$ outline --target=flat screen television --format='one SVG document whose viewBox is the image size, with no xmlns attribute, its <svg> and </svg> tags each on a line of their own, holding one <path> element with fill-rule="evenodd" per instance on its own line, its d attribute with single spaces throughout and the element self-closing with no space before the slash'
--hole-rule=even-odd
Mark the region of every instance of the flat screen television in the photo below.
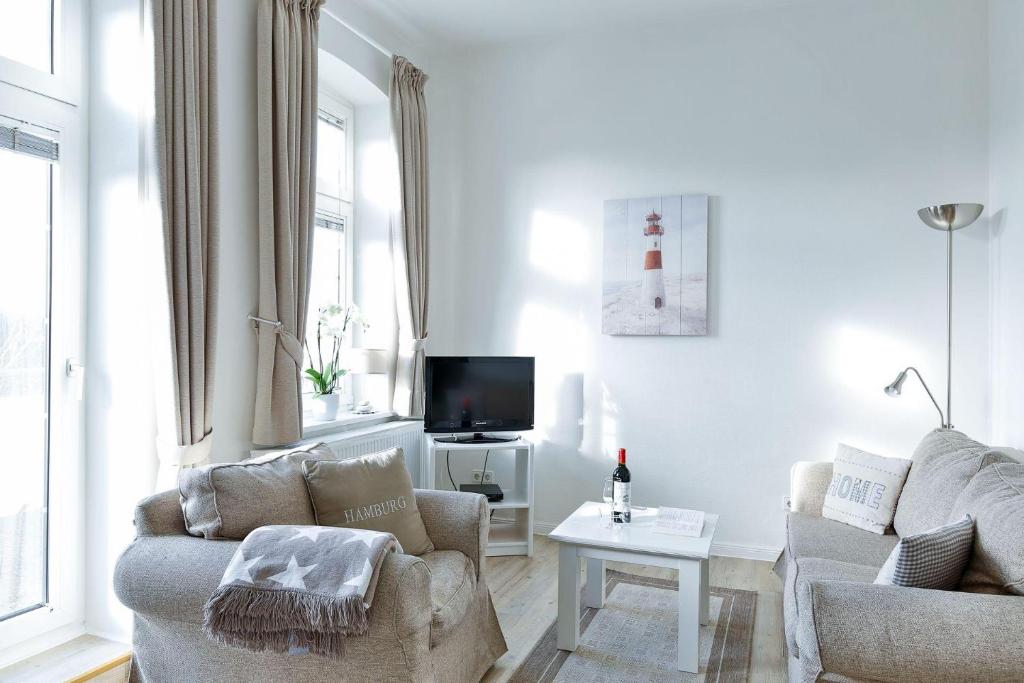
<svg viewBox="0 0 1024 683">
<path fill-rule="evenodd" d="M 425 362 L 425 402 L 424 429 L 427 433 L 472 434 L 471 441 L 502 441 L 507 439 L 485 437 L 485 433 L 498 432 L 518 432 L 532 429 L 534 425 L 534 357 L 502 357 L 428 356 Z"/>
</svg>

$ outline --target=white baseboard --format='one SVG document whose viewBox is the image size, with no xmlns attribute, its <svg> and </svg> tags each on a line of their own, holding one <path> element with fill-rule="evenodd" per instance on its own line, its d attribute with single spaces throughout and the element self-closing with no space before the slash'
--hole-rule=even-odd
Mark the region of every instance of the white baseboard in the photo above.
<svg viewBox="0 0 1024 683">
<path fill-rule="evenodd" d="M 765 546 L 747 545 L 727 543 L 712 543 L 711 550 L 711 554 L 717 556 L 770 562 L 774 563 L 779 557 L 783 549 Z"/>
<path fill-rule="evenodd" d="M 716 542 L 712 544 L 711 554 L 716 556 L 772 562 L 777 560 L 782 550 L 781 548 Z M 541 522 L 534 522 L 534 534 L 547 535 L 556 528 L 557 524 Z"/>
</svg>

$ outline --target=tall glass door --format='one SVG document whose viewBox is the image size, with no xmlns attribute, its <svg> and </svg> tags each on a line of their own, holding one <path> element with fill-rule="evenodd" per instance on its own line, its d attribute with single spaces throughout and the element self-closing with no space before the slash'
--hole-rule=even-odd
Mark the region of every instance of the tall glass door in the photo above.
<svg viewBox="0 0 1024 683">
<path fill-rule="evenodd" d="M 14 129 L 0 127 L 0 430 L 5 444 L 0 462 L 0 621 L 45 605 L 48 600 L 48 522 L 47 487 L 50 440 L 49 436 L 51 268 L 51 230 L 56 162 L 44 158 L 33 137 L 21 135 Z M 56 144 L 51 155 L 56 158 Z"/>
</svg>

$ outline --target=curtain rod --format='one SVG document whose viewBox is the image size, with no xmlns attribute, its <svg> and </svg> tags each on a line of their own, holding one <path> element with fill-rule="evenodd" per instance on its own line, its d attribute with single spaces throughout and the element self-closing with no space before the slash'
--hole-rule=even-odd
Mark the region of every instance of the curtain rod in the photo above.
<svg viewBox="0 0 1024 683">
<path fill-rule="evenodd" d="M 321 12 L 327 15 L 333 19 L 365 41 L 374 48 L 390 59 L 395 56 L 395 54 L 366 34 L 342 19 L 325 6 L 321 8 Z"/>
</svg>

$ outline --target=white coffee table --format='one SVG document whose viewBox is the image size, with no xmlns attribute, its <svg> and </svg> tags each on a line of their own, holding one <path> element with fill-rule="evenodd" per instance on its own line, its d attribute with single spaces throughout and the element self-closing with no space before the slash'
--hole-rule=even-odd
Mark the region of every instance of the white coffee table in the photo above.
<svg viewBox="0 0 1024 683">
<path fill-rule="evenodd" d="M 575 652 L 579 641 L 580 598 L 581 586 L 579 559 L 586 558 L 586 585 L 583 596 L 584 607 L 603 608 L 605 598 L 605 581 L 604 562 L 608 560 L 677 569 L 679 574 L 678 598 L 679 614 L 677 668 L 682 671 L 699 673 L 698 650 L 700 625 L 708 623 L 708 557 L 718 518 L 716 514 L 706 514 L 703 532 L 699 539 L 654 533 L 653 524 L 658 509 L 633 510 L 631 524 L 617 524 L 608 529 L 609 505 L 587 501 L 548 535 L 559 544 L 557 648 Z"/>
</svg>

